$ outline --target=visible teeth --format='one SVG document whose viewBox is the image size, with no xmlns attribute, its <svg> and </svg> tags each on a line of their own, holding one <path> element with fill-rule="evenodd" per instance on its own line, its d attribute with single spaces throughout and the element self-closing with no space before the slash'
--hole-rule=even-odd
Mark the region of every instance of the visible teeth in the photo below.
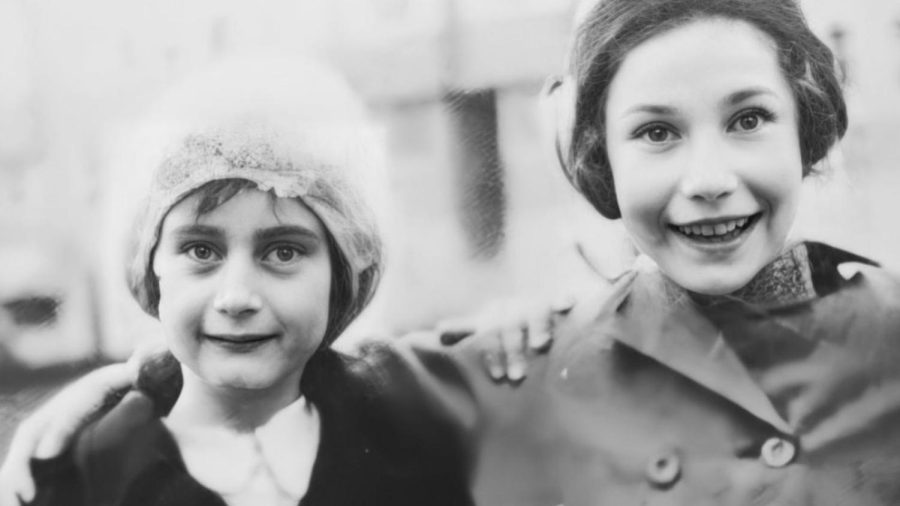
<svg viewBox="0 0 900 506">
<path fill-rule="evenodd" d="M 714 224 L 679 226 L 677 227 L 680 232 L 687 235 L 706 236 L 715 236 L 724 235 L 729 233 L 740 227 L 744 227 L 748 222 L 750 218 L 745 218 Z"/>
</svg>

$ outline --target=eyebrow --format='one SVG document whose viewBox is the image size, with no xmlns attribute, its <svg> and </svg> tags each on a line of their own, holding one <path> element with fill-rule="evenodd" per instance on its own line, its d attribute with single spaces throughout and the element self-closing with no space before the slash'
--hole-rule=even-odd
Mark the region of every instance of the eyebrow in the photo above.
<svg viewBox="0 0 900 506">
<path fill-rule="evenodd" d="M 261 242 L 286 237 L 296 237 L 307 240 L 321 241 L 320 234 L 308 228 L 295 225 L 283 225 L 264 229 L 255 232 L 254 236 L 256 240 Z"/>
<path fill-rule="evenodd" d="M 733 106 L 741 103 L 751 98 L 762 95 L 767 95 L 776 96 L 775 92 L 768 88 L 763 86 L 758 86 L 740 90 L 734 92 L 725 97 L 721 102 L 724 106 Z M 647 113 L 655 115 L 675 115 L 678 111 L 678 107 L 656 104 L 640 104 L 630 107 L 624 111 L 623 116 L 638 113 Z"/>
<path fill-rule="evenodd" d="M 308 228 L 295 225 L 282 225 L 255 231 L 254 240 L 261 242 L 287 237 L 297 237 L 301 239 L 318 241 L 321 240 L 320 234 Z M 210 237 L 223 240 L 226 234 L 222 228 L 203 224 L 188 224 L 175 229 L 174 233 L 179 236 L 199 236 Z"/>
<path fill-rule="evenodd" d="M 224 237 L 225 233 L 221 228 L 212 226 L 194 223 L 178 227 L 174 231 L 175 234 L 181 236 L 210 236 L 218 238 Z"/>
<path fill-rule="evenodd" d="M 730 106 L 736 105 L 748 99 L 761 95 L 776 95 L 774 91 L 766 87 L 761 86 L 744 89 L 734 92 L 723 99 L 722 104 Z"/>
<path fill-rule="evenodd" d="M 641 104 L 639 105 L 633 106 L 625 110 L 622 116 L 625 116 L 636 113 L 649 113 L 655 115 L 673 115 L 677 110 L 677 108 L 663 105 L 647 104 Z"/>
</svg>

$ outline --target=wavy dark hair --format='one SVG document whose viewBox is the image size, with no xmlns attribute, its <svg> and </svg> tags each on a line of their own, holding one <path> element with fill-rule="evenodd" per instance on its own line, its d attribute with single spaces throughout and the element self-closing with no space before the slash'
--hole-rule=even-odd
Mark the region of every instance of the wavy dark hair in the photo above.
<svg viewBox="0 0 900 506">
<path fill-rule="evenodd" d="M 809 174 L 815 164 L 822 160 L 847 129 L 846 107 L 832 52 L 809 28 L 796 0 L 600 0 L 578 28 L 571 58 L 570 72 L 575 81 L 575 112 L 569 151 L 565 155 L 564 169 L 569 180 L 603 216 L 613 220 L 621 216 L 615 192 L 613 177 L 606 149 L 605 128 L 605 109 L 609 86 L 626 56 L 636 46 L 656 35 L 700 19 L 721 18 L 748 22 L 771 37 L 776 45 L 780 68 L 790 85 L 796 102 L 803 175 Z"/>
</svg>

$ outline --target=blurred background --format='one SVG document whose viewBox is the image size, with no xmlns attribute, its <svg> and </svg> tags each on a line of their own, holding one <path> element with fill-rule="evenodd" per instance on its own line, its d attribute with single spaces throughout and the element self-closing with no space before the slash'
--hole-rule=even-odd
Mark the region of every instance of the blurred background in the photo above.
<svg viewBox="0 0 900 506">
<path fill-rule="evenodd" d="M 578 243 L 607 275 L 616 273 L 633 255 L 619 224 L 603 221 L 567 184 L 557 166 L 551 133 L 559 112 L 541 93 L 549 76 L 562 74 L 576 0 L 273 0 L 264 7 L 238 0 L 84 0 L 80 1 L 0 0 L 0 455 L 4 454 L 11 426 L 58 385 L 100 362 L 126 358 L 136 343 L 156 335 L 155 321 L 142 314 L 124 287 L 122 235 L 130 223 L 129 208 L 142 192 L 123 157 L 123 146 L 150 103 L 169 86 L 200 67 L 244 53 L 316 54 L 338 67 L 367 101 L 389 151 L 387 169 L 378 179 L 389 257 L 385 281 L 376 300 L 343 344 L 369 333 L 392 334 L 431 325 L 440 318 L 473 312 L 492 299 L 522 295 L 548 298 L 595 277 L 575 250 Z M 843 69 L 852 127 L 821 176 L 810 180 L 796 235 L 825 240 L 873 257 L 892 269 L 900 268 L 900 231 L 895 223 L 900 206 L 900 48 L 900 3 L 896 0 L 804 0 L 802 4 L 815 31 L 833 48 Z"/>
</svg>

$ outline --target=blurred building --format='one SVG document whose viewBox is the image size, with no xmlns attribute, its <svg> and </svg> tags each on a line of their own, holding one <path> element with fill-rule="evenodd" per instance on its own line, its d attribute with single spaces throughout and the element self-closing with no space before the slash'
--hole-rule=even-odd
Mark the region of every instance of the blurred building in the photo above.
<svg viewBox="0 0 900 506">
<path fill-rule="evenodd" d="M 900 4 L 894 0 L 867 0 L 863 2 L 846 2 L 838 0 L 800 0 L 811 26 L 832 48 L 844 73 L 843 78 L 850 122 L 850 127 L 840 147 L 831 158 L 831 167 L 826 167 L 823 175 L 808 182 L 806 207 L 800 211 L 799 227 L 806 236 L 826 239 L 833 243 L 870 256 L 893 270 L 900 270 L 900 235 L 892 221 L 899 210 L 896 195 L 900 187 L 900 106 Z"/>
</svg>

